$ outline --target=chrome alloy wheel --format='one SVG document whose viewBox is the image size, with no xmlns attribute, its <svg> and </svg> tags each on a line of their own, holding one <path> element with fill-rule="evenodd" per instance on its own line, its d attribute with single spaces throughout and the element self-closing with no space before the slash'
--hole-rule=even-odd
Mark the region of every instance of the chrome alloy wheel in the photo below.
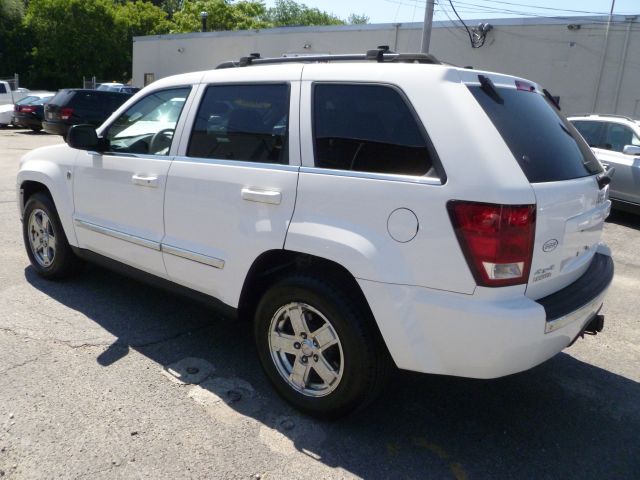
<svg viewBox="0 0 640 480">
<path fill-rule="evenodd" d="M 31 213 L 28 220 L 28 232 L 29 244 L 34 257 L 40 266 L 45 267 L 50 267 L 55 257 L 56 249 L 56 239 L 54 233 L 52 224 L 48 215 L 41 209 L 34 209 Z"/>
<path fill-rule="evenodd" d="M 294 390 L 311 397 L 320 397 L 330 394 L 338 387 L 344 371 L 344 359 L 342 347 L 336 331 L 327 318 L 313 307 L 304 303 L 294 302 L 281 307 L 272 317 L 269 330 L 269 347 L 272 359 L 279 373 Z"/>
</svg>

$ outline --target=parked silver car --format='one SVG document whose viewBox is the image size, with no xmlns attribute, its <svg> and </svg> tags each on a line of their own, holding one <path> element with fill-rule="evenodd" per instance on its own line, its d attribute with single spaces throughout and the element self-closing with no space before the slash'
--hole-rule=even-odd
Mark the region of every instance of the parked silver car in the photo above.
<svg viewBox="0 0 640 480">
<path fill-rule="evenodd" d="M 640 213 L 640 121 L 628 117 L 613 115 L 592 114 L 568 117 L 569 119 L 591 147 L 598 159 L 606 169 L 614 166 L 615 170 L 610 185 L 610 197 L 614 202 L 614 207 L 621 209 Z"/>
</svg>

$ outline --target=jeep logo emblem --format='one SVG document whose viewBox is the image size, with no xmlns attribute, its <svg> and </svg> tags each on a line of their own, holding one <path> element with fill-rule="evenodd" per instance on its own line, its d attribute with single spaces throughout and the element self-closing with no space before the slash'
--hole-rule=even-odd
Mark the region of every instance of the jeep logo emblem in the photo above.
<svg viewBox="0 0 640 480">
<path fill-rule="evenodd" d="M 550 252 L 554 250 L 557 246 L 559 241 L 555 239 L 551 239 L 544 243 L 542 250 L 545 252 Z"/>
</svg>

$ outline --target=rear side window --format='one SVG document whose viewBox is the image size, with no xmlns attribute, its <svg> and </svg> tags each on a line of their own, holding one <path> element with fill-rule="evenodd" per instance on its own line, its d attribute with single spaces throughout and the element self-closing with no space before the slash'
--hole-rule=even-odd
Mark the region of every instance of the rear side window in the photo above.
<svg viewBox="0 0 640 480">
<path fill-rule="evenodd" d="M 602 122 L 586 121 L 573 121 L 572 123 L 588 144 L 592 147 L 597 147 L 600 142 L 600 137 L 602 129 Z"/>
<path fill-rule="evenodd" d="M 6 86 L 2 83 L 0 83 L 0 94 L 6 94 L 7 92 Z"/>
<path fill-rule="evenodd" d="M 320 84 L 314 86 L 313 122 L 315 149 L 315 167 L 323 168 L 378 173 L 410 175 L 420 176 L 435 173 L 432 168 L 432 156 L 415 116 L 400 92 L 393 87 L 381 85 L 347 84 Z"/>
<path fill-rule="evenodd" d="M 550 103 L 545 97 L 535 92 L 521 91 L 514 88 L 496 87 L 497 96 L 479 86 L 468 86 L 471 92 L 484 110 L 497 129 L 515 157 L 528 180 L 532 183 L 560 181 L 583 177 L 603 172 L 602 168 L 589 148 L 576 129 Z"/>
<path fill-rule="evenodd" d="M 287 136 L 289 105 L 289 86 L 285 84 L 246 84 L 244 85 L 221 85 L 209 86 L 199 108 L 187 152 L 187 156 L 194 157 L 267 163 L 288 163 Z"/>
</svg>

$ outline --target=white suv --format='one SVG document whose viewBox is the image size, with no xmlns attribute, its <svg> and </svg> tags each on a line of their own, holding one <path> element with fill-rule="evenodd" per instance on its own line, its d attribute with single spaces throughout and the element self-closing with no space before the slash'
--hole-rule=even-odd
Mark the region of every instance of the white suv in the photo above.
<svg viewBox="0 0 640 480">
<path fill-rule="evenodd" d="M 311 414 L 337 417 L 371 400 L 382 387 L 391 366 L 422 372 L 490 379 L 529 369 L 558 353 L 586 331 L 594 333 L 602 328 L 601 304 L 614 272 L 610 252 L 600 241 L 604 221 L 610 211 L 605 174 L 585 142 L 538 85 L 514 77 L 444 65 L 429 56 L 389 53 L 381 49 L 361 55 L 271 59 L 248 58 L 212 71 L 186 74 L 159 80 L 138 93 L 97 129 L 79 125 L 70 130 L 66 145 L 38 149 L 24 156 L 17 180 L 26 249 L 34 269 L 46 279 L 69 275 L 83 258 L 142 273 L 175 288 L 213 298 L 226 310 L 252 320 L 260 362 L 279 393 L 296 407 Z"/>
<path fill-rule="evenodd" d="M 617 115 L 591 114 L 573 116 L 568 118 L 592 148 L 596 157 L 606 169 L 614 168 L 610 188 L 610 196 L 614 203 L 614 207 L 637 213 L 640 213 L 640 122 L 631 118 Z"/>
</svg>

